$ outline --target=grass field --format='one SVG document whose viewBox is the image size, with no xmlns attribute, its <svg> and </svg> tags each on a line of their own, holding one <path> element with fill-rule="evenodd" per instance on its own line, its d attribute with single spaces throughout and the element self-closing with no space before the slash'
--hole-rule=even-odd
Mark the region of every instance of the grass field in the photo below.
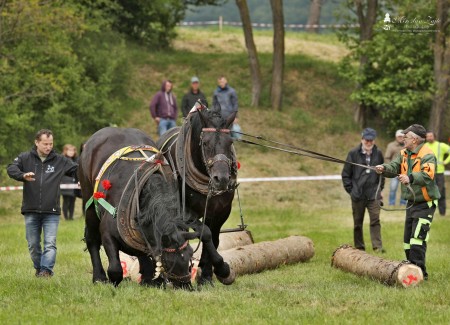
<svg viewBox="0 0 450 325">
<path fill-rule="evenodd" d="M 411 323 L 450 324 L 450 270 L 449 266 L 450 236 L 450 217 L 436 216 L 432 226 L 427 263 L 431 279 L 415 289 L 394 288 L 330 268 L 330 258 L 334 250 L 343 243 L 352 243 L 352 223 L 350 201 L 339 180 L 290 183 L 242 183 L 240 190 L 245 219 L 256 241 L 273 240 L 295 234 L 307 236 L 314 241 L 316 254 L 308 263 L 288 266 L 258 274 L 239 277 L 233 285 L 226 287 L 218 283 L 201 291 L 189 292 L 143 288 L 133 282 L 124 282 L 117 288 L 107 285 L 92 285 L 90 259 L 82 240 L 84 225 L 79 201 L 74 222 L 61 221 L 58 236 L 58 254 L 54 277 L 48 280 L 35 278 L 25 239 L 23 217 L 19 214 L 21 198 L 20 192 L 0 192 L 0 247 L 1 257 L 0 288 L 0 324 L 253 324 L 406 324 Z M 345 50 L 332 35 L 288 34 L 287 47 L 284 106 L 282 112 L 275 112 L 268 108 L 271 56 L 269 52 L 270 32 L 255 32 L 265 82 L 260 109 L 249 109 L 250 93 L 249 74 L 241 34 L 235 30 L 224 33 L 180 29 L 180 38 L 173 44 L 176 50 L 162 53 L 143 49 L 131 44 L 127 47 L 134 75 L 127 88 L 132 100 L 123 106 L 121 126 L 136 127 L 155 135 L 155 129 L 150 119 L 147 106 L 152 94 L 158 89 L 162 80 L 169 77 L 175 80 L 175 90 L 179 100 L 193 74 L 200 75 L 203 89 L 210 99 L 218 75 L 224 73 L 238 91 L 240 103 L 240 124 L 246 132 L 263 135 L 341 158 L 360 141 L 359 130 L 352 121 L 352 104 L 348 99 L 352 86 L 338 76 L 335 61 L 345 54 Z M 338 174 L 342 167 L 338 165 L 236 144 L 241 166 L 240 177 Z M 381 212 L 382 233 L 387 259 L 403 260 L 402 239 L 404 217 L 402 212 Z M 240 222 L 236 203 L 226 227 L 234 227 Z M 378 143 L 383 150 L 390 139 L 380 124 Z M 3 185 L 15 185 L 9 180 L 2 180 Z M 366 244 L 370 248 L 366 221 Z"/>
<path fill-rule="evenodd" d="M 448 324 L 450 319 L 449 249 L 450 218 L 436 216 L 433 224 L 428 255 L 429 281 L 414 289 L 387 287 L 371 280 L 355 276 L 330 267 L 331 253 L 342 243 L 351 243 L 352 233 L 351 208 L 339 181 L 320 181 L 277 184 L 260 183 L 240 185 L 245 219 L 256 241 L 273 240 L 295 234 L 307 235 L 315 242 L 316 255 L 308 263 L 286 266 L 259 274 L 239 277 L 233 285 L 226 287 L 218 283 L 199 292 L 189 292 L 143 288 L 132 282 L 124 282 L 117 288 L 107 285 L 92 285 L 91 280 L 91 268 L 89 254 L 83 251 L 84 245 L 81 241 L 84 224 L 77 205 L 77 219 L 72 222 L 61 221 L 58 238 L 58 254 L 54 277 L 49 280 L 36 278 L 27 251 L 22 218 L 19 214 L 20 193 L 1 193 L 2 205 L 0 220 L 0 247 L 2 254 L 0 281 L 0 324 L 153 324 L 157 323 L 168 324 L 195 323 L 206 324 L 342 324 L 405 324 L 409 323 Z M 387 259 L 403 260 L 402 245 L 403 212 L 382 212 L 382 232 Z M 233 227 L 240 221 L 236 204 L 227 226 Z M 370 241 L 366 235 L 366 244 L 370 248 Z"/>
</svg>

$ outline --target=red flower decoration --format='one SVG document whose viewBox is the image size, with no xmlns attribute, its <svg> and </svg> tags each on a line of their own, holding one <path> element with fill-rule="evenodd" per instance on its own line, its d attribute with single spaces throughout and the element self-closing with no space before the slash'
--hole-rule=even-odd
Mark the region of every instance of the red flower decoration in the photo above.
<svg viewBox="0 0 450 325">
<path fill-rule="evenodd" d="M 105 190 L 109 190 L 112 186 L 111 182 L 108 180 L 106 179 L 102 181 L 102 185 Z"/>
<path fill-rule="evenodd" d="M 165 161 L 161 160 L 158 159 L 153 162 L 156 164 L 158 164 L 162 165 L 165 163 L 163 162 Z"/>
<path fill-rule="evenodd" d="M 94 198 L 98 200 L 98 199 L 103 198 L 103 199 L 107 197 L 106 196 L 103 192 L 95 192 L 93 195 Z"/>
<path fill-rule="evenodd" d="M 239 170 L 241 167 L 241 165 L 239 161 L 237 161 L 237 169 Z"/>
</svg>

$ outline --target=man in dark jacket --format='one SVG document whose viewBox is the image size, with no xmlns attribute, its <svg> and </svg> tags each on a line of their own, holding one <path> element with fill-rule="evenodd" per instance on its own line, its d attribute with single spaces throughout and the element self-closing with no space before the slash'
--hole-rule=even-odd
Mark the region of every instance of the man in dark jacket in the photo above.
<svg viewBox="0 0 450 325">
<path fill-rule="evenodd" d="M 380 207 L 379 202 L 382 196 L 375 198 L 379 177 L 376 172 L 372 169 L 356 166 L 349 164 L 345 164 L 342 173 L 342 180 L 345 189 L 351 196 L 354 225 L 354 243 L 355 247 L 361 250 L 365 250 L 365 246 L 363 234 L 363 225 L 365 210 L 368 210 L 370 221 L 370 233 L 373 250 L 377 252 L 384 252 L 382 244 L 380 218 Z M 369 166 L 374 166 L 382 164 L 384 160 L 382 153 L 375 144 L 376 133 L 375 129 L 367 128 L 363 130 L 361 144 L 349 152 L 346 161 Z M 380 193 L 384 186 L 384 178 L 380 189 Z"/>
<path fill-rule="evenodd" d="M 159 137 L 168 130 L 172 128 L 176 127 L 176 121 L 178 114 L 176 99 L 172 91 L 173 89 L 173 84 L 170 80 L 166 80 L 162 82 L 161 90 L 156 93 L 152 99 L 150 106 L 150 110 L 151 116 L 154 120 L 157 126 Z"/>
<path fill-rule="evenodd" d="M 35 145 L 30 151 L 21 153 L 7 168 L 8 175 L 18 181 L 24 182 L 23 191 L 23 198 L 21 212 L 24 215 L 29 252 L 35 268 L 35 275 L 41 277 L 52 277 L 56 258 L 56 238 L 60 213 L 60 186 L 61 180 L 64 175 L 76 177 L 77 164 L 65 157 L 56 153 L 53 149 L 53 135 L 51 130 L 43 129 L 36 134 Z M 41 232 L 44 232 L 44 249 L 42 253 L 41 245 Z"/>
<path fill-rule="evenodd" d="M 200 87 L 200 83 L 199 78 L 195 76 L 191 78 L 191 83 L 190 90 L 183 96 L 181 106 L 183 117 L 186 117 L 194 106 L 197 101 L 201 100 L 204 105 L 208 107 L 208 103 L 204 94 L 201 92 Z"/>
</svg>

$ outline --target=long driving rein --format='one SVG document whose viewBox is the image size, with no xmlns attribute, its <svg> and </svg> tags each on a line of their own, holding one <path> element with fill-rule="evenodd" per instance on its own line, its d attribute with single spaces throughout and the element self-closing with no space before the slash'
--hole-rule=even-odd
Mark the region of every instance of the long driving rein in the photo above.
<svg viewBox="0 0 450 325">
<path fill-rule="evenodd" d="M 270 143 L 285 147 L 290 149 L 286 149 L 275 146 L 268 145 L 244 139 L 234 139 L 237 141 L 246 144 L 253 145 L 288 153 L 301 156 L 304 156 L 320 160 L 343 164 L 348 164 L 372 170 L 377 171 L 375 167 L 351 162 L 320 153 L 295 146 L 266 138 L 258 135 L 257 136 L 241 132 L 231 131 L 231 132 Z M 388 209 L 383 207 L 379 201 L 379 204 L 381 209 L 388 211 L 402 211 L 410 209 L 414 205 L 415 201 L 415 194 L 410 184 L 406 185 L 408 190 L 412 193 L 413 197 L 413 201 L 410 205 L 403 209 Z M 379 192 L 381 188 L 382 175 L 380 175 L 375 197 L 378 197 Z M 400 174 L 385 171 L 383 173 L 395 176 L 396 177 L 400 175 Z"/>
</svg>

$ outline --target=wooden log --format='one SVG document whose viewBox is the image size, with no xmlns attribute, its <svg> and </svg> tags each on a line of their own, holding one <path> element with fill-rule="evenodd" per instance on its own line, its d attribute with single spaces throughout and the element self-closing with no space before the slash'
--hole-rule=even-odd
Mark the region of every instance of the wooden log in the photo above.
<svg viewBox="0 0 450 325">
<path fill-rule="evenodd" d="M 224 259 L 230 266 L 237 275 L 256 273 L 269 269 L 273 269 L 284 264 L 291 264 L 301 262 L 306 262 L 314 256 L 314 247 L 313 242 L 309 238 L 301 236 L 290 236 L 290 237 L 273 241 L 262 242 L 250 245 L 243 246 L 221 251 L 220 253 Z"/>
<path fill-rule="evenodd" d="M 253 238 L 251 232 L 247 230 L 240 231 L 221 233 L 219 237 L 219 244 L 218 251 L 222 251 L 236 247 L 249 245 L 254 243 Z M 194 254 L 194 259 L 199 260 L 201 256 L 202 250 L 202 244 L 199 248 Z M 197 247 L 197 243 L 191 244 L 194 249 Z"/>
<path fill-rule="evenodd" d="M 421 269 L 415 265 L 411 264 L 407 261 L 403 262 L 388 260 L 382 258 L 378 256 L 374 256 L 348 245 L 342 245 L 332 254 L 331 265 L 342 270 L 362 276 L 377 280 L 387 285 L 399 285 L 405 287 L 416 287 L 419 283 L 423 281 L 423 274 Z"/>
</svg>

